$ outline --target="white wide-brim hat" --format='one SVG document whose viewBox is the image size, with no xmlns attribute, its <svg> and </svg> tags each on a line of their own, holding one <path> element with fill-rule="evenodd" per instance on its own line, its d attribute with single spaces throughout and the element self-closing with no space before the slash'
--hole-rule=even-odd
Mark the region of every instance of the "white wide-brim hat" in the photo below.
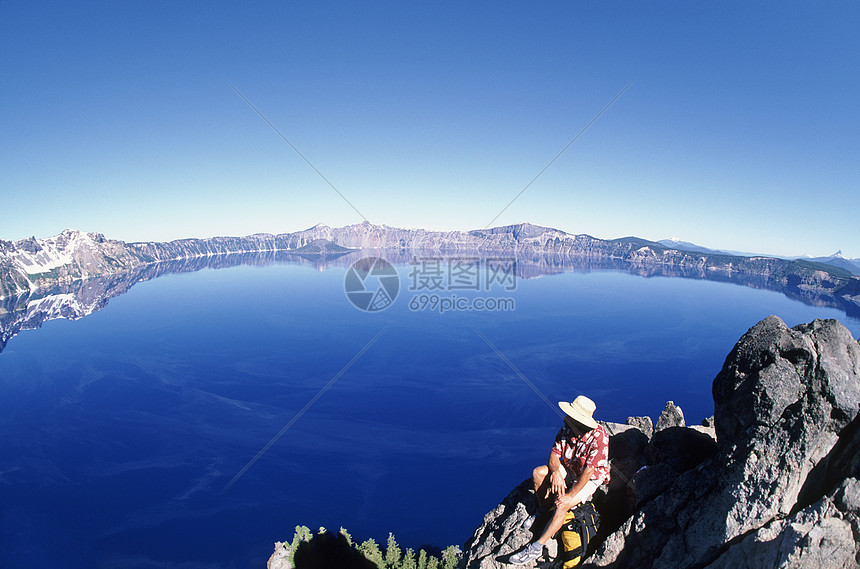
<svg viewBox="0 0 860 569">
<path fill-rule="evenodd" d="M 596 409 L 595 403 L 590 399 L 584 396 L 580 395 L 573 402 L 569 403 L 564 401 L 558 402 L 559 407 L 569 416 L 579 422 L 593 429 L 598 427 L 598 423 L 593 419 L 593 414 Z"/>
</svg>

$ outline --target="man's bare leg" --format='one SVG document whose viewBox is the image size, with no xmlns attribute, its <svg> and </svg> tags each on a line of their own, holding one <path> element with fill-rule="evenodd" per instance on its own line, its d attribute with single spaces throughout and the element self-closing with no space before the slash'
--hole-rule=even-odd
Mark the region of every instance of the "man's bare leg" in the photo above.
<svg viewBox="0 0 860 569">
<path fill-rule="evenodd" d="M 547 465 L 543 465 L 536 467 L 533 471 L 533 484 L 535 492 L 535 497 L 540 510 L 545 511 L 549 509 L 549 503 L 550 487 L 551 483 L 549 475 L 549 469 Z"/>
<path fill-rule="evenodd" d="M 533 484 L 540 509 L 544 511 L 547 511 L 553 508 L 554 500 L 552 489 L 552 483 L 549 466 L 545 464 L 537 467 L 533 471 Z M 558 470 L 564 479 L 568 476 L 564 466 L 559 465 Z"/>
<path fill-rule="evenodd" d="M 509 558 L 509 563 L 517 565 L 532 561 L 541 555 L 544 547 L 550 538 L 562 527 L 567 510 L 561 511 L 554 504 L 551 479 L 548 465 L 542 465 L 533 470 L 533 482 L 535 490 L 535 497 L 540 510 L 527 519 L 524 526 L 530 528 L 535 519 L 540 516 L 542 511 L 548 511 L 555 507 L 551 521 L 537 541 L 529 544 L 522 550 Z M 567 474 L 560 465 L 562 476 Z"/>
<path fill-rule="evenodd" d="M 564 510 L 556 508 L 550 521 L 547 525 L 543 533 L 537 542 L 542 545 L 546 545 L 549 540 L 561 529 L 564 524 L 564 520 L 569 510 Z"/>
</svg>

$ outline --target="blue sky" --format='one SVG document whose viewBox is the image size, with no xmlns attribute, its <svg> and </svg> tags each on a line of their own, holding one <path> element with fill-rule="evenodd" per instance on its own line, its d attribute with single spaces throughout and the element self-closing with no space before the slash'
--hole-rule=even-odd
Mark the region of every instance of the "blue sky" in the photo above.
<svg viewBox="0 0 860 569">
<path fill-rule="evenodd" d="M 650 239 L 677 237 L 711 247 L 768 253 L 828 255 L 841 248 L 847 257 L 860 257 L 860 159 L 860 5 L 849 2 L 810 3 L 416 2 L 333 3 L 321 2 L 28 2 L 3 0 L 0 9 L 0 238 L 47 237 L 70 227 L 129 241 L 296 231 L 322 222 L 335 227 L 363 221 L 404 227 L 465 230 L 485 227 L 630 81 L 633 85 L 492 224 L 528 222 L 604 238 L 634 235 Z M 356 212 L 230 87 L 232 83 L 355 205 Z"/>
</svg>

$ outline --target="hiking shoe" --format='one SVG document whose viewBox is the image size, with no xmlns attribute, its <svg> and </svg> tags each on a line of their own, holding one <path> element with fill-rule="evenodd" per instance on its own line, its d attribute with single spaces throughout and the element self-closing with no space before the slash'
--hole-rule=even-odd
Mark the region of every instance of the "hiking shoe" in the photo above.
<svg viewBox="0 0 860 569">
<path fill-rule="evenodd" d="M 516 554 L 512 555 L 508 561 L 512 564 L 519 565 L 529 563 L 535 560 L 542 555 L 544 546 L 536 541 L 528 545 L 522 550 Z"/>
<path fill-rule="evenodd" d="M 535 522 L 537 517 L 536 514 L 533 514 L 528 517 L 522 522 L 521 527 L 522 529 L 527 530 L 531 529 Z"/>
</svg>

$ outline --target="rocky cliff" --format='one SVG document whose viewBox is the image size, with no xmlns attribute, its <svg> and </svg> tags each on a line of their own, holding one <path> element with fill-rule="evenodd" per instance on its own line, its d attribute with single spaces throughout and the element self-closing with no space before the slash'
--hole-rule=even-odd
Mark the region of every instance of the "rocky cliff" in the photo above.
<svg viewBox="0 0 860 569">
<path fill-rule="evenodd" d="M 783 568 L 860 568 L 860 352 L 860 347 L 846 328 L 834 320 L 816 321 L 790 329 L 777 317 L 769 317 L 750 329 L 732 350 L 713 382 L 715 416 L 706 426 L 687 428 L 676 406 L 668 404 L 652 435 L 650 418 L 630 418 L 627 425 L 608 424 L 613 478 L 611 487 L 594 498 L 603 520 L 583 567 L 724 569 Z M 532 507 L 528 480 L 522 483 L 482 522 L 464 549 L 465 568 L 505 567 L 508 557 L 534 537 L 519 526 Z M 548 555 L 530 566 L 561 567 L 553 558 L 558 545 L 551 543 Z"/>
<path fill-rule="evenodd" d="M 243 237 L 216 237 L 205 239 L 184 239 L 168 242 L 125 242 L 106 239 L 103 235 L 69 230 L 49 239 L 31 238 L 14 242 L 0 240 L 0 299 L 39 289 L 90 277 L 131 271 L 142 266 L 186 259 L 260 252 L 296 251 L 313 243 L 318 250 L 324 242 L 350 249 L 426 252 L 448 255 L 462 253 L 488 254 L 501 252 L 523 258 L 531 256 L 604 263 L 620 262 L 643 271 L 698 272 L 706 278 L 713 276 L 753 275 L 764 280 L 763 286 L 789 286 L 800 294 L 810 291 L 857 309 L 860 280 L 845 270 L 827 265 L 762 257 L 745 257 L 684 251 L 669 248 L 659 243 L 633 238 L 602 240 L 583 234 L 577 235 L 530 224 L 521 224 L 474 231 L 428 231 L 420 229 L 404 229 L 364 223 L 338 228 L 318 225 L 303 231 L 281 234 L 256 234 Z"/>
</svg>

